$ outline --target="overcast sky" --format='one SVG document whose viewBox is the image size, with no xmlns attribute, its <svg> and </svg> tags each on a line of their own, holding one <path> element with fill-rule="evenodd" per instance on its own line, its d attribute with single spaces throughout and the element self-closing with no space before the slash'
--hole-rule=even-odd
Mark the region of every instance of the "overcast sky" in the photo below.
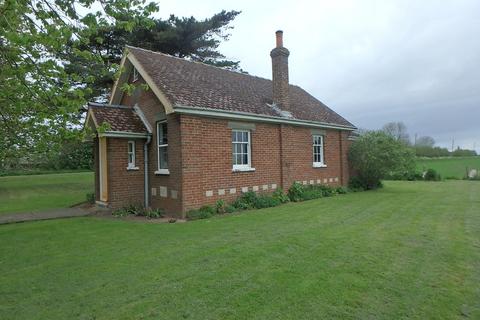
<svg viewBox="0 0 480 320">
<path fill-rule="evenodd" d="M 271 78 L 271 62 L 269 54 L 275 43 L 274 32 L 279 29 L 284 30 L 284 44 L 291 52 L 289 62 L 290 82 L 299 85 L 360 128 L 375 129 L 390 121 L 403 121 L 407 126 L 412 137 L 416 134 L 433 136 L 439 145 L 451 147 L 453 137 L 456 145 L 471 149 L 475 146 L 480 152 L 480 0 L 423 0 L 371 1 L 367 0 L 345 1 L 336 0 L 312 1 L 263 1 L 217 0 L 187 1 L 160 0 L 160 16 L 165 17 L 172 13 L 181 16 L 193 16 L 199 19 L 206 18 L 223 9 L 243 11 L 234 21 L 230 40 L 219 47 L 228 58 L 240 60 L 243 69 L 254 75 Z"/>
</svg>

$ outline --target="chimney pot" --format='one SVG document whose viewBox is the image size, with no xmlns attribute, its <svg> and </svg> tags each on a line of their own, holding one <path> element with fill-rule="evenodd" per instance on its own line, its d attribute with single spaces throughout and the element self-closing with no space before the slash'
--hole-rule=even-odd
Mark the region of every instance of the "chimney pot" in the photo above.
<svg viewBox="0 0 480 320">
<path fill-rule="evenodd" d="M 282 30 L 278 30 L 277 32 L 276 30 L 276 47 L 278 48 L 283 47 L 283 32 Z"/>
</svg>

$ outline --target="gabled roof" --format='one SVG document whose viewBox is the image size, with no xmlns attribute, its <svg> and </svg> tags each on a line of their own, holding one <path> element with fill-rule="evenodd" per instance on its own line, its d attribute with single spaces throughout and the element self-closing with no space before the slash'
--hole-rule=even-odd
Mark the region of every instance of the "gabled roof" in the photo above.
<svg viewBox="0 0 480 320">
<path fill-rule="evenodd" d="M 156 94 L 161 93 L 160 100 L 170 108 L 172 112 L 185 108 L 245 114 L 271 118 L 287 119 L 291 122 L 296 121 L 303 121 L 334 126 L 351 130 L 355 128 L 352 124 L 314 97 L 298 86 L 290 85 L 289 92 L 290 103 L 289 107 L 282 110 L 278 106 L 272 105 L 272 81 L 267 79 L 231 71 L 205 64 L 186 60 L 168 55 L 134 47 L 127 46 L 126 51 L 127 56 L 133 64 L 141 64 L 137 68 L 150 86 Z"/>
<path fill-rule="evenodd" d="M 91 118 L 95 129 L 96 129 L 104 123 L 108 123 L 109 127 L 108 131 L 102 134 L 106 136 L 123 134 L 123 135 L 132 137 L 137 136 L 145 136 L 149 134 L 149 131 L 135 108 L 126 106 L 92 103 L 91 101 L 88 105 L 89 109 L 88 108 L 87 124 Z"/>
</svg>

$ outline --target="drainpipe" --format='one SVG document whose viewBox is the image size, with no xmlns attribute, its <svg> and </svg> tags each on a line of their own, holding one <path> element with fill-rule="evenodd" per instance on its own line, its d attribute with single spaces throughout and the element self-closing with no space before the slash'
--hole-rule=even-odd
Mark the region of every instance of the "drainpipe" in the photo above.
<svg viewBox="0 0 480 320">
<path fill-rule="evenodd" d="M 147 140 L 144 144 L 144 207 L 147 208 L 149 207 L 149 192 L 148 187 L 149 189 L 148 172 L 148 143 L 149 145 L 151 141 L 151 137 L 152 136 L 148 135 Z"/>
</svg>

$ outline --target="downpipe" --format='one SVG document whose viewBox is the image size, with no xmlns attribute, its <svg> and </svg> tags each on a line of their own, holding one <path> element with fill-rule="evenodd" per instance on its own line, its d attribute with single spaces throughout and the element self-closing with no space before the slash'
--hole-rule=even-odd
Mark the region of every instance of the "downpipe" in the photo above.
<svg viewBox="0 0 480 320">
<path fill-rule="evenodd" d="M 151 135 L 148 135 L 147 140 L 144 144 L 144 205 L 145 209 L 149 208 L 149 192 L 148 187 L 149 189 L 148 170 L 148 163 L 149 165 L 148 156 L 148 145 L 150 144 L 151 140 Z"/>
</svg>

